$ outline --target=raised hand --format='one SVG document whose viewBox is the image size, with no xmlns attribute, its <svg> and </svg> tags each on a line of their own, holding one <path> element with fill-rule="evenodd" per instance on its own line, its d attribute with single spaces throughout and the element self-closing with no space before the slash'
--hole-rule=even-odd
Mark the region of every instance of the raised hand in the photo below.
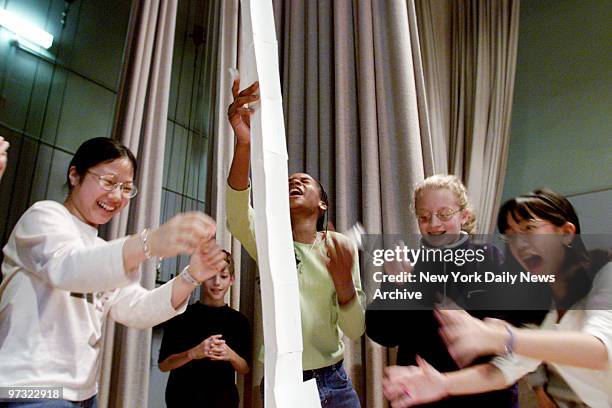
<svg viewBox="0 0 612 408">
<path fill-rule="evenodd" d="M 455 361 L 460 367 L 464 367 L 471 363 L 476 357 L 484 355 L 502 354 L 509 339 L 509 335 L 510 325 L 502 320 L 488 318 L 483 321 L 473 317 L 463 310 L 436 310 L 435 315 L 440 323 L 440 334 L 448 349 L 449 353 Z"/>
<path fill-rule="evenodd" d="M 227 256 L 218 245 L 215 240 L 202 240 L 190 259 L 189 272 L 193 278 L 200 282 L 202 282 L 212 277 L 219 272 L 226 268 L 228 264 L 226 260 Z"/>
<path fill-rule="evenodd" d="M 215 236 L 216 230 L 216 225 L 214 220 L 205 214 L 200 212 L 188 212 L 179 214 L 175 216 L 157 229 L 150 231 L 149 236 L 149 246 L 151 254 L 154 256 L 167 258 L 181 254 L 188 255 L 192 255 L 199 246 L 201 241 L 209 241 Z"/>
<path fill-rule="evenodd" d="M 339 239 L 332 234 L 325 241 L 327 249 L 328 258 L 326 264 L 328 270 L 332 278 L 337 294 L 339 304 L 343 305 L 352 299 L 356 293 L 352 277 L 352 270 L 354 258 L 353 250 L 347 241 Z"/>
<path fill-rule="evenodd" d="M 385 369 L 385 376 L 383 380 L 383 392 L 386 398 L 390 401 L 393 408 L 404 408 L 436 401 L 445 398 L 448 394 L 444 374 L 440 373 L 423 359 L 418 356 L 416 358 L 418 366 L 390 366 Z"/>
<path fill-rule="evenodd" d="M 232 92 L 234 99 L 228 108 L 228 119 L 233 129 L 239 143 L 250 143 L 250 116 L 254 110 L 247 105 L 259 100 L 259 96 L 257 93 L 259 89 L 259 83 L 257 82 L 252 84 L 247 88 L 240 92 L 240 81 L 237 77 L 232 84 Z"/>
<path fill-rule="evenodd" d="M 10 145 L 8 141 L 7 141 L 2 137 L 0 135 L 0 179 L 1 179 L 6 169 L 8 159 L 7 156 L 7 151 Z"/>
</svg>

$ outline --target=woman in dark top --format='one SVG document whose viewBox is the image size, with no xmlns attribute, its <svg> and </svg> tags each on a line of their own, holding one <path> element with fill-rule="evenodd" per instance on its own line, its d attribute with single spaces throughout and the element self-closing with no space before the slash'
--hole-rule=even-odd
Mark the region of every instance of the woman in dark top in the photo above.
<svg viewBox="0 0 612 408">
<path fill-rule="evenodd" d="M 458 366 L 448 352 L 445 344 L 439 333 L 440 326 L 433 312 L 433 305 L 439 301 L 438 295 L 442 294 L 469 310 L 472 315 L 479 318 L 492 317 L 509 320 L 516 324 L 520 323 L 526 316 L 522 313 L 487 310 L 477 310 L 479 305 L 499 304 L 499 299 L 491 299 L 495 294 L 490 285 L 483 291 L 471 284 L 455 285 L 441 283 L 437 286 L 432 284 L 406 283 L 404 287 L 423 292 L 422 310 L 402 310 L 399 304 L 391 305 L 376 300 L 366 311 L 366 334 L 374 341 L 386 347 L 398 346 L 397 365 L 402 366 L 416 365 L 416 355 L 422 357 L 443 372 L 457 370 Z M 472 241 L 469 234 L 475 232 L 475 217 L 470 207 L 465 187 L 454 175 L 436 175 L 426 179 L 415 188 L 414 204 L 424 249 L 450 249 L 457 253 L 461 251 L 482 251 L 484 259 L 466 263 L 460 266 L 450 262 L 416 262 L 412 273 L 427 272 L 438 275 L 448 275 L 452 272 L 479 272 L 499 270 L 503 258 L 499 250 L 491 244 L 478 244 Z M 496 407 L 518 407 L 517 386 L 512 386 L 505 389 L 478 395 L 455 397 L 422 406 L 431 408 Z"/>
</svg>

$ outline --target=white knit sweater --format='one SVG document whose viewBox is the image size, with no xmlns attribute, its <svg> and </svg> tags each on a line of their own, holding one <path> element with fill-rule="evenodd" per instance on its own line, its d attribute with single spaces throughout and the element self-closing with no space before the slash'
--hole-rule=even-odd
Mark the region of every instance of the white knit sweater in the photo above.
<svg viewBox="0 0 612 408">
<path fill-rule="evenodd" d="M 62 204 L 51 201 L 40 201 L 29 208 L 17 223 L 4 250 L 4 260 L 2 264 L 3 284 L 0 301 L 0 387 L 37 386 L 63 387 L 63 398 L 75 401 L 86 400 L 97 393 L 97 375 L 101 349 L 103 324 L 109 314 L 115 320 L 130 327 L 143 328 L 151 327 L 184 311 L 186 303 L 176 310 L 171 305 L 172 281 L 152 291 L 145 290 L 139 283 L 139 270 L 124 272 L 122 251 L 125 238 L 107 242 L 97 236 L 98 231 L 72 215 Z"/>
</svg>

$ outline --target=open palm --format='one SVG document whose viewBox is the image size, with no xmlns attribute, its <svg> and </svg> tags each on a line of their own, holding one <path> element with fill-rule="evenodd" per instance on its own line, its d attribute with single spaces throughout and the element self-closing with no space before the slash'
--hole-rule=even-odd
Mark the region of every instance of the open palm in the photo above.
<svg viewBox="0 0 612 408">
<path fill-rule="evenodd" d="M 385 377 L 383 381 L 383 389 L 385 397 L 390 401 L 393 408 L 404 408 L 436 401 L 444 398 L 448 395 L 445 380 L 445 376 L 430 365 L 424 360 L 417 356 L 417 360 L 418 366 L 393 366 L 385 368 Z"/>
</svg>

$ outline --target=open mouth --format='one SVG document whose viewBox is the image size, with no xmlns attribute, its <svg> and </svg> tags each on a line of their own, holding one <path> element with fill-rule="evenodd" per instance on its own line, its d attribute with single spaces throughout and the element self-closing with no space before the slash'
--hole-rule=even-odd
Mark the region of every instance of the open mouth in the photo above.
<svg viewBox="0 0 612 408">
<path fill-rule="evenodd" d="M 107 212 L 114 212 L 116 209 L 116 207 L 112 206 L 100 201 L 98 201 L 97 204 L 98 206 Z"/>
<path fill-rule="evenodd" d="M 303 192 L 300 188 L 296 187 L 294 187 L 289 190 L 289 196 L 292 197 L 299 196 L 303 196 Z"/>
<path fill-rule="evenodd" d="M 535 270 L 542 266 L 543 262 L 543 258 L 538 255 L 533 254 L 535 255 L 529 255 L 521 258 L 522 261 L 529 271 Z"/>
</svg>

